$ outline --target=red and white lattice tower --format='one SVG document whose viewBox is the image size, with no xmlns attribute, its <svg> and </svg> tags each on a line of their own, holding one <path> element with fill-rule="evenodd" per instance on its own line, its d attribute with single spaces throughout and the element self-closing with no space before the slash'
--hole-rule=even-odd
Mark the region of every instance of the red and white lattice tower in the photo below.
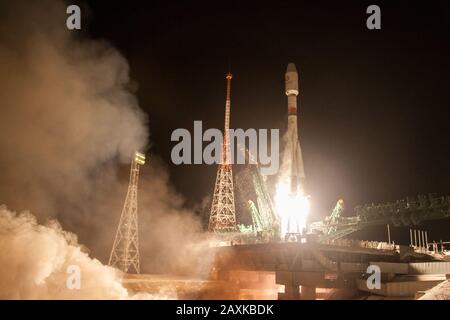
<svg viewBox="0 0 450 320">
<path fill-rule="evenodd" d="M 225 114 L 225 120 L 221 162 L 218 168 L 212 203 L 210 214 L 208 231 L 216 233 L 231 232 L 236 231 L 236 223 L 235 208 L 234 195 L 233 178 L 230 154 L 229 127 L 230 120 L 231 92 L 231 84 L 232 74 L 229 72 L 226 76 L 227 84 Z"/>
</svg>

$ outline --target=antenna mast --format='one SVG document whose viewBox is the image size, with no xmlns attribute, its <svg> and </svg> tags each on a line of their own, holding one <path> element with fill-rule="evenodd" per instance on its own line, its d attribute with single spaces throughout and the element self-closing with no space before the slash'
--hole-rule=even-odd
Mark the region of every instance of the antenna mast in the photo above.
<svg viewBox="0 0 450 320">
<path fill-rule="evenodd" d="M 231 232 L 236 230 L 235 204 L 234 199 L 234 191 L 232 169 L 230 158 L 229 128 L 230 120 L 231 94 L 231 84 L 232 74 L 227 72 L 226 78 L 227 82 L 226 93 L 225 116 L 224 133 L 221 162 L 218 168 L 210 215 L 208 231 L 216 233 Z"/>
</svg>

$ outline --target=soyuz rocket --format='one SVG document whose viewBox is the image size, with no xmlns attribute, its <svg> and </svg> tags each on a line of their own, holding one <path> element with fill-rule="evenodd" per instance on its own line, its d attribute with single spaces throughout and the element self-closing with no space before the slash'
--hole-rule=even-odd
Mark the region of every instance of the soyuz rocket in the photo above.
<svg viewBox="0 0 450 320">
<path fill-rule="evenodd" d="M 298 136 L 297 113 L 297 97 L 299 94 L 299 86 L 298 82 L 299 78 L 296 67 L 294 63 L 289 63 L 285 75 L 285 92 L 288 98 L 288 124 L 286 133 L 284 137 L 285 141 L 285 145 L 281 167 L 283 177 L 289 180 L 291 194 L 296 195 L 305 195 L 305 175 L 302 154 Z"/>
</svg>

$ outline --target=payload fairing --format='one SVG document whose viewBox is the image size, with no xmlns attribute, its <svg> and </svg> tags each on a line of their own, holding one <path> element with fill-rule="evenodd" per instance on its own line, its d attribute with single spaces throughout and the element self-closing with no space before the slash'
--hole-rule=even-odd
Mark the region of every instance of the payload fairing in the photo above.
<svg viewBox="0 0 450 320">
<path fill-rule="evenodd" d="M 285 179 L 291 180 L 289 182 L 291 194 L 296 195 L 305 195 L 305 176 L 304 167 L 301 149 L 298 137 L 297 116 L 297 97 L 299 94 L 299 86 L 298 81 L 299 79 L 296 67 L 294 63 L 289 63 L 285 75 L 285 92 L 288 98 L 288 125 L 285 137 L 285 145 L 281 167 L 281 172 Z"/>
</svg>

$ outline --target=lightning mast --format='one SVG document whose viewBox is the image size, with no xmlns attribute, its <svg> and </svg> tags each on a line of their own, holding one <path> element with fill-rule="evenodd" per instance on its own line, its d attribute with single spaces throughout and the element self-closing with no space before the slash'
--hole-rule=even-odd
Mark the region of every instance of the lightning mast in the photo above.
<svg viewBox="0 0 450 320">
<path fill-rule="evenodd" d="M 226 76 L 227 83 L 225 113 L 225 119 L 223 143 L 221 162 L 218 168 L 210 215 L 208 231 L 218 233 L 236 231 L 236 223 L 235 210 L 234 193 L 232 169 L 230 158 L 230 149 L 229 132 L 231 97 L 231 84 L 232 74 L 228 72 Z"/>
<path fill-rule="evenodd" d="M 119 223 L 109 261 L 109 265 L 117 268 L 125 272 L 129 272 L 129 271 L 140 274 L 139 255 L 138 226 L 137 205 L 137 198 L 139 171 L 140 165 L 145 164 L 145 155 L 138 152 L 135 152 L 134 158 L 131 164 L 130 179 L 127 193 L 124 205 L 122 211 Z"/>
</svg>

